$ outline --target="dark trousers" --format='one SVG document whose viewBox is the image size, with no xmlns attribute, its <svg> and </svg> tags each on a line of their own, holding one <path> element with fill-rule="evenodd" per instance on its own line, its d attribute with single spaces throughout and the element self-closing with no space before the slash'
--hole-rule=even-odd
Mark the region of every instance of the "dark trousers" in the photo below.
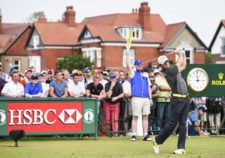
<svg viewBox="0 0 225 158">
<path fill-rule="evenodd" d="M 177 124 L 178 122 L 179 124 L 179 136 L 178 140 L 177 149 L 185 149 L 186 131 L 186 123 L 189 110 L 189 98 L 181 98 L 173 97 L 171 100 L 171 110 L 170 119 L 163 129 L 155 139 L 156 139 L 157 144 L 163 144 L 164 141 L 171 135 Z"/>
</svg>

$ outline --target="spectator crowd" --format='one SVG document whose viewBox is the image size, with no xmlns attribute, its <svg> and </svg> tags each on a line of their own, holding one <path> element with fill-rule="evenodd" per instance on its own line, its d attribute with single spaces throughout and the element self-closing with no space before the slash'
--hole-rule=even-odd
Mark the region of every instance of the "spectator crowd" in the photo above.
<svg viewBox="0 0 225 158">
<path fill-rule="evenodd" d="M 114 136 L 125 135 L 130 132 L 132 137 L 131 140 L 136 140 L 136 135 L 137 121 L 138 115 L 143 115 L 143 140 L 150 140 L 148 135 L 152 133 L 156 133 L 163 129 L 170 118 L 170 100 L 172 95 L 170 87 L 165 78 L 164 74 L 160 72 L 159 68 L 150 68 L 145 71 L 147 81 L 145 86 L 149 87 L 151 93 L 146 98 L 150 98 L 151 102 L 146 102 L 143 100 L 144 105 L 148 105 L 139 110 L 138 107 L 133 107 L 131 101 L 131 93 L 136 93 L 131 85 L 133 81 L 131 76 L 138 75 L 137 73 L 131 74 L 126 71 L 109 70 L 105 68 L 102 70 L 94 70 L 88 67 L 83 70 L 73 70 L 71 73 L 67 70 L 55 71 L 52 69 L 44 69 L 40 72 L 36 72 L 35 68 L 33 67 L 28 68 L 24 73 L 17 71 L 16 67 L 12 67 L 8 75 L 0 69 L 0 89 L 2 97 L 18 98 L 23 97 L 31 98 L 44 97 L 42 98 L 51 97 L 55 98 L 59 97 L 63 98 L 68 97 L 73 97 L 77 98 L 82 97 L 87 97 L 99 100 L 98 101 L 98 113 L 103 119 L 106 129 L 112 132 Z M 219 133 L 218 129 L 221 125 L 221 121 L 224 116 L 224 97 L 200 97 L 198 98 L 190 98 L 190 110 L 187 122 L 189 135 L 202 135 L 215 134 Z M 137 70 L 140 63 L 142 62 L 137 60 L 135 64 Z M 143 101 L 136 98 L 136 102 L 142 102 Z M 104 134 L 101 128 L 99 134 Z M 139 112 L 140 110 L 144 110 L 144 112 Z"/>
</svg>

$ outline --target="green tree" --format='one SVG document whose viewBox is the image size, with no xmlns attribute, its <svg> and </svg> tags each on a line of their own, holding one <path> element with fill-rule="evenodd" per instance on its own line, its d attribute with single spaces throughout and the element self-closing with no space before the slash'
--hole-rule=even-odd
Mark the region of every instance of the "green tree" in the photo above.
<svg viewBox="0 0 225 158">
<path fill-rule="evenodd" d="M 205 63 L 208 64 L 212 63 L 212 56 L 211 52 L 206 52 L 205 59 Z"/>
<path fill-rule="evenodd" d="M 27 20 L 28 22 L 32 22 L 37 21 L 39 17 L 45 17 L 45 13 L 42 11 L 38 11 L 36 12 L 35 12 L 28 17 Z"/>
<path fill-rule="evenodd" d="M 68 55 L 66 56 L 65 56 L 57 61 L 57 69 L 63 70 L 61 69 L 67 69 L 71 72 L 75 69 L 82 70 L 86 67 L 92 67 L 94 63 L 90 62 L 89 58 L 84 58 L 83 56 L 79 55 Z"/>
</svg>

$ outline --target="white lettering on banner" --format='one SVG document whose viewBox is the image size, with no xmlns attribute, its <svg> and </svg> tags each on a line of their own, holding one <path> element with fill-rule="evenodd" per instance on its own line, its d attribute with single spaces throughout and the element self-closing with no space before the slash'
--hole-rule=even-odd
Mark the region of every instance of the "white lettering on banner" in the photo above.
<svg viewBox="0 0 225 158">
<path fill-rule="evenodd" d="M 28 125 L 32 123 L 32 117 L 30 115 L 32 114 L 32 110 L 25 110 L 24 113 L 24 117 L 26 120 L 24 120 L 23 124 Z M 25 121 L 28 120 L 30 122 Z M 11 118 L 11 120 L 12 120 L 12 119 Z"/>
<path fill-rule="evenodd" d="M 9 125 L 32 125 L 30 124 L 37 125 L 41 124 L 44 122 L 49 125 L 53 124 L 57 121 L 56 119 L 57 117 L 52 117 L 55 119 L 49 120 L 49 115 L 56 116 L 56 109 L 49 109 L 44 112 L 42 110 L 38 109 L 28 109 L 26 110 L 9 110 L 10 119 L 9 121 Z M 75 124 L 79 122 L 79 121 L 82 117 L 81 113 L 76 109 L 64 109 L 59 115 L 58 117 L 60 121 L 65 124 Z M 68 118 L 65 117 L 65 115 L 68 115 Z M 17 119 L 17 123 L 16 121 Z"/>
<path fill-rule="evenodd" d="M 34 118 L 34 123 L 33 121 L 34 126 L 36 124 L 42 124 L 43 122 L 43 112 L 40 110 L 33 110 L 34 112 L 33 116 Z M 38 123 L 38 121 L 39 121 L 39 122 Z"/>
<path fill-rule="evenodd" d="M 46 111 L 44 115 L 44 119 L 46 123 L 50 125 L 50 124 L 54 124 L 56 121 L 57 120 L 53 120 L 51 123 L 48 119 L 48 115 L 50 111 L 51 112 L 55 115 L 56 114 L 56 110 L 52 109 L 50 109 Z"/>
<path fill-rule="evenodd" d="M 10 113 L 10 121 L 9 125 L 15 125 L 13 121 L 14 119 L 18 119 L 17 125 L 22 125 L 22 120 L 21 115 L 23 110 L 11 110 L 9 111 Z M 17 111 L 18 115 L 17 116 L 15 115 L 14 114 L 15 111 Z"/>
</svg>

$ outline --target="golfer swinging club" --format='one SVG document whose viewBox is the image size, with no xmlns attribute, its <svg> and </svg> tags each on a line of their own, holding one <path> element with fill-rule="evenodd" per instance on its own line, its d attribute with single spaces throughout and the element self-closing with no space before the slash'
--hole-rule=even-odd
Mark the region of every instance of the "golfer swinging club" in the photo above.
<svg viewBox="0 0 225 158">
<path fill-rule="evenodd" d="M 186 130 L 186 123 L 188 114 L 189 106 L 189 100 L 187 87 L 185 82 L 182 76 L 181 77 L 181 73 L 186 67 L 186 59 L 185 52 L 183 51 L 178 51 L 180 52 L 175 52 L 178 56 L 178 60 L 176 65 L 171 65 L 167 57 L 165 56 L 161 56 L 158 58 L 158 62 L 161 67 L 162 67 L 162 71 L 165 75 L 165 77 L 172 90 L 171 107 L 171 117 L 169 121 L 163 129 L 159 134 L 159 135 L 152 139 L 154 152 L 158 154 L 159 152 L 159 145 L 164 143 L 164 142 L 171 134 L 175 128 L 178 122 L 179 124 L 179 136 L 177 145 L 177 149 L 172 153 L 177 154 L 185 154 L 185 150 Z"/>
</svg>

